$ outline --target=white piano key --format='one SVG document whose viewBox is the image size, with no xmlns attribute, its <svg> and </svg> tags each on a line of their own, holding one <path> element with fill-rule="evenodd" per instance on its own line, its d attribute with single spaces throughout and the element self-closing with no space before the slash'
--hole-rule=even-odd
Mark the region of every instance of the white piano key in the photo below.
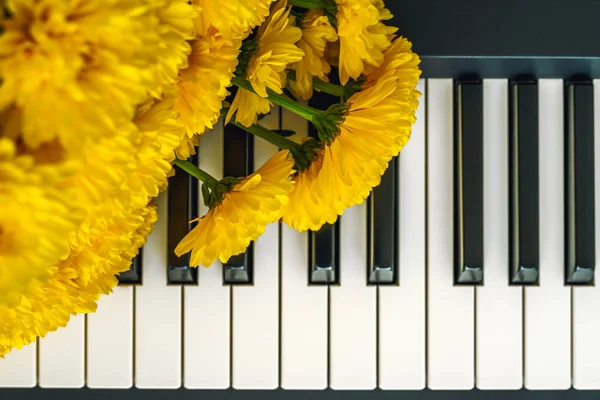
<svg viewBox="0 0 600 400">
<path fill-rule="evenodd" d="M 94 313 L 88 314 L 87 329 L 87 386 L 91 388 L 130 388 L 133 383 L 133 306 L 134 286 L 117 286 L 110 295 L 101 297 L 98 303 L 98 310 Z"/>
<path fill-rule="evenodd" d="M 157 207 L 159 218 L 155 224 L 154 229 L 143 248 L 143 283 L 135 289 L 135 386 L 139 388 L 179 388 L 181 384 L 181 357 L 182 295 L 180 286 L 167 286 L 167 279 L 167 193 L 163 192 L 154 200 Z"/>
<path fill-rule="evenodd" d="M 254 257 L 253 286 L 234 286 L 232 296 L 232 386 L 237 389 L 276 389 L 279 384 L 279 222 L 267 226 L 264 233 L 254 244 L 253 253 Z M 254 170 L 258 169 L 274 154 L 278 151 L 277 147 L 258 137 L 254 137 Z M 261 121 L 261 125 L 271 129 L 279 129 L 279 112 L 277 107 Z"/>
<path fill-rule="evenodd" d="M 476 384 L 479 389 L 517 389 L 523 386 L 522 311 L 522 287 L 508 285 L 508 89 L 508 81 L 503 79 L 484 80 L 484 266 L 484 286 L 476 287 Z"/>
<path fill-rule="evenodd" d="M 328 286 L 308 286 L 308 232 L 300 233 L 282 224 L 281 229 L 281 376 L 280 386 L 285 389 L 326 389 L 328 382 Z M 308 130 L 307 121 L 287 111 L 282 111 L 282 128 L 294 130 L 297 138 L 306 137 Z"/>
<path fill-rule="evenodd" d="M 529 389 L 568 389 L 571 383 L 571 288 L 564 286 L 564 238 L 563 147 L 563 82 L 559 80 L 539 80 L 539 150 L 540 244 L 540 287 L 525 287 L 524 300 L 525 331 L 524 340 L 525 362 L 525 387 Z"/>
<path fill-rule="evenodd" d="M 425 251 L 426 247 L 425 238 L 425 178 L 425 114 L 426 104 L 425 81 L 421 80 L 417 88 L 423 95 L 416 115 L 418 120 L 413 126 L 410 140 L 399 156 L 399 282 L 400 286 L 380 286 L 378 300 L 379 324 L 379 388 L 389 390 L 419 390 L 425 387 L 426 354 L 425 313 Z"/>
<path fill-rule="evenodd" d="M 184 286 L 184 356 L 184 386 L 189 389 L 224 389 L 230 387 L 231 297 L 231 290 L 229 285 L 223 285 L 222 264 L 218 260 L 208 268 L 198 266 L 198 286 Z M 221 179 L 223 175 L 223 127 L 221 119 L 211 131 L 207 132 L 201 137 L 198 149 L 199 166 L 217 179 Z M 200 192 L 199 197 L 199 214 L 204 215 L 208 210 L 204 204 Z"/>
<path fill-rule="evenodd" d="M 340 235 L 340 286 L 331 286 L 330 291 L 330 388 L 337 390 L 365 390 L 374 389 L 377 385 L 377 286 L 367 286 L 366 274 L 367 254 L 367 205 L 365 201 L 363 204 L 354 206 L 346 210 L 341 218 Z"/>
<path fill-rule="evenodd" d="M 600 341 L 600 320 L 597 315 L 600 308 L 600 281 L 598 274 L 600 270 L 598 266 L 600 259 L 600 163 L 597 159 L 600 155 L 600 110 L 600 80 L 594 80 L 595 131 L 594 135 L 595 159 L 594 171 L 595 185 L 595 234 L 596 266 L 595 286 L 573 287 L 573 306 L 572 310 L 573 314 L 573 387 L 577 389 L 600 390 Z"/>
<path fill-rule="evenodd" d="M 39 339 L 39 358 L 38 362 L 39 372 L 39 386 L 43 388 L 80 388 L 84 386 L 85 382 L 85 315 L 81 314 L 72 316 L 66 328 L 60 328 L 55 332 L 51 332 L 45 337 Z"/>
<path fill-rule="evenodd" d="M 428 117 L 428 236 L 428 266 L 427 281 L 428 315 L 427 321 L 428 327 L 428 387 L 432 389 L 471 389 L 474 384 L 474 289 L 470 287 L 453 286 L 453 81 L 449 79 L 430 79 L 428 83 L 427 103 Z"/>
<path fill-rule="evenodd" d="M 0 359 L 0 388 L 27 388 L 34 387 L 37 383 L 37 342 L 34 342 L 18 350 L 14 349 L 3 359 Z"/>
</svg>

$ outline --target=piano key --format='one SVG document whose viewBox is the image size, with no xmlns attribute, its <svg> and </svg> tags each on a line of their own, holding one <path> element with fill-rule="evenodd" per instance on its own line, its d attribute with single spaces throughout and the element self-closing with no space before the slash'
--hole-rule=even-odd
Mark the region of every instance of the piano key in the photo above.
<svg viewBox="0 0 600 400">
<path fill-rule="evenodd" d="M 317 231 L 309 231 L 309 267 L 310 271 L 309 276 L 309 280 L 311 284 L 335 284 L 339 283 L 339 254 L 337 250 L 338 246 L 338 223 L 333 224 L 325 224 Z"/>
<path fill-rule="evenodd" d="M 237 389 L 276 389 L 279 384 L 279 223 L 269 224 L 253 246 L 255 268 L 252 286 L 232 286 L 232 386 Z M 258 169 L 274 154 L 278 151 L 277 147 L 259 138 L 254 138 L 254 170 Z M 279 108 L 274 108 L 268 116 L 261 120 L 261 125 L 271 129 L 279 129 Z"/>
<path fill-rule="evenodd" d="M 471 389 L 474 384 L 474 288 L 453 286 L 453 189 L 453 153 L 452 121 L 453 113 L 453 81 L 448 79 L 433 79 L 428 81 L 428 152 L 427 156 L 428 164 L 428 266 L 427 281 L 428 315 L 428 354 L 428 387 L 435 389 Z"/>
<path fill-rule="evenodd" d="M 217 260 L 208 268 L 198 266 L 198 286 L 183 286 L 184 319 L 183 324 L 184 334 L 183 355 L 184 361 L 183 384 L 186 389 L 225 389 L 230 386 L 231 328 L 231 286 L 223 284 L 223 275 L 221 262 Z M 219 180 L 223 175 L 223 126 L 220 119 L 213 129 L 205 133 L 200 139 L 198 150 L 199 167 Z M 204 215 L 208 210 L 199 196 L 199 214 Z"/>
<path fill-rule="evenodd" d="M 308 263 L 308 233 L 296 231 L 282 224 L 281 233 L 281 368 L 280 386 L 285 389 L 325 389 L 328 384 L 328 285 L 309 285 L 306 270 Z M 295 130 L 296 134 L 292 139 L 299 140 L 307 136 L 307 121 L 287 111 L 283 111 L 281 115 L 283 129 Z"/>
<path fill-rule="evenodd" d="M 538 175 L 539 171 L 538 160 L 538 84 L 532 81 L 511 82 L 509 101 L 509 175 L 510 179 L 509 194 L 509 213 L 510 217 L 509 242 L 510 279 L 512 284 L 537 284 L 539 277 L 539 188 Z"/>
<path fill-rule="evenodd" d="M 167 200 L 167 193 L 162 192 L 154 201 L 157 207 L 158 219 L 143 248 L 143 262 L 144 278 L 143 285 L 136 287 L 135 296 L 135 386 L 139 388 L 179 388 L 181 384 L 181 340 L 182 312 L 181 305 L 182 287 L 178 285 L 168 286 L 167 281 L 167 229 L 168 225 Z"/>
<path fill-rule="evenodd" d="M 87 319 L 87 366 L 86 383 L 89 388 L 130 388 L 133 384 L 133 340 L 134 330 L 133 323 L 134 319 L 133 310 L 134 286 L 117 286 L 110 295 L 100 297 L 97 312 L 88 314 Z"/>
<path fill-rule="evenodd" d="M 540 183 L 539 192 L 540 216 L 539 220 L 540 242 L 540 287 L 525 287 L 524 300 L 524 341 L 525 357 L 524 384 L 527 389 L 568 389 L 571 383 L 571 288 L 564 286 L 564 180 L 563 161 L 564 157 L 563 108 L 563 82 L 559 80 L 539 80 L 539 110 L 540 122 L 539 159 Z"/>
<path fill-rule="evenodd" d="M 36 386 L 37 382 L 37 341 L 34 342 L 20 349 L 13 349 L 4 359 L 0 359 L 0 388 L 30 388 Z"/>
<path fill-rule="evenodd" d="M 508 83 L 506 79 L 483 80 L 484 108 L 484 145 L 483 150 L 484 170 L 484 247 L 485 285 L 476 287 L 476 385 L 478 389 L 496 390 L 520 389 L 523 384 L 523 370 L 522 287 L 507 285 L 508 245 Z"/>
<path fill-rule="evenodd" d="M 426 245 L 425 225 L 426 203 L 425 193 L 426 189 L 425 156 L 426 133 L 425 110 L 427 105 L 426 87 L 425 80 L 421 80 L 417 88 L 423 94 L 416 114 L 417 120 L 413 126 L 410 140 L 399 156 L 398 192 L 399 234 L 396 241 L 399 251 L 399 285 L 378 286 L 378 333 L 379 337 L 378 354 L 378 387 L 387 390 L 419 390 L 425 388 L 426 376 L 426 327 L 425 309 L 426 263 L 425 259 Z"/>
<path fill-rule="evenodd" d="M 348 208 L 341 218 L 340 245 L 341 285 L 330 287 L 330 388 L 338 390 L 372 390 L 377 386 L 377 295 L 375 286 L 368 286 L 365 277 L 365 266 L 367 262 L 367 205 L 365 203 Z"/>
<path fill-rule="evenodd" d="M 168 202 L 167 253 L 167 279 L 169 284 L 197 284 L 197 268 L 190 268 L 190 253 L 185 254 L 180 257 L 177 256 L 174 251 L 178 244 L 196 224 L 196 222 L 190 224 L 191 221 L 198 217 L 198 204 L 199 184 L 198 180 L 177 167 L 175 167 L 175 175 L 169 178 Z M 189 161 L 197 165 L 197 155 L 193 155 Z"/>
<path fill-rule="evenodd" d="M 566 224 L 565 228 L 566 240 L 566 279 L 567 283 L 581 284 L 592 283 L 594 279 L 595 260 L 594 197 L 594 88 L 592 82 L 572 82 L 566 86 L 566 105 L 565 113 L 566 123 L 565 142 L 566 150 L 565 169 L 566 173 L 565 188 Z"/>
<path fill-rule="evenodd" d="M 482 84 L 480 80 L 458 80 L 455 87 L 454 116 L 454 199 L 455 220 L 454 231 L 455 284 L 483 284 L 483 129 L 483 97 Z"/>
<path fill-rule="evenodd" d="M 574 388 L 582 390 L 600 390 L 600 343 L 598 339 L 600 335 L 600 321 L 598 317 L 598 310 L 600 306 L 600 285 L 596 284 L 595 286 L 577 286 L 572 288 L 573 313 L 572 317 L 573 321 L 573 349 L 573 376 L 572 383 Z M 600 209 L 600 162 L 594 162 L 594 185 L 595 195 L 594 200 L 596 209 Z M 594 80 L 594 116 L 600 115 L 600 81 Z M 593 147 L 595 154 L 600 154 L 600 117 L 594 120 L 595 135 Z M 600 235 L 594 235 L 595 256 L 600 254 Z M 597 233 L 600 228 L 600 213 L 594 212 L 594 227 Z"/>
<path fill-rule="evenodd" d="M 254 136 L 248 133 L 232 124 L 228 124 L 224 129 L 224 145 L 226 150 L 224 153 L 224 165 L 223 176 L 244 177 L 250 174 L 253 168 L 253 146 Z M 239 255 L 234 255 L 223 266 L 223 278 L 225 283 L 232 284 L 252 284 L 252 271 L 253 267 L 252 258 L 253 244 L 252 242 L 245 252 Z"/>
<path fill-rule="evenodd" d="M 119 285 L 137 285 L 142 283 L 142 251 L 140 248 L 140 251 L 133 260 L 129 270 L 126 271 L 116 276 L 119 282 Z"/>
<path fill-rule="evenodd" d="M 393 159 L 390 163 L 387 170 L 382 177 L 380 185 L 374 188 L 367 202 L 368 216 L 367 220 L 368 232 L 367 238 L 368 284 L 391 284 L 396 283 L 398 278 L 397 247 L 397 227 L 398 221 L 397 212 L 397 201 L 398 195 L 396 187 L 398 159 Z"/>
<path fill-rule="evenodd" d="M 39 349 L 38 358 L 38 382 L 40 387 L 45 388 L 82 388 L 85 384 L 85 314 L 79 314 L 71 317 L 67 326 L 56 331 L 48 333 L 46 337 L 39 339 L 38 343 Z"/>
</svg>

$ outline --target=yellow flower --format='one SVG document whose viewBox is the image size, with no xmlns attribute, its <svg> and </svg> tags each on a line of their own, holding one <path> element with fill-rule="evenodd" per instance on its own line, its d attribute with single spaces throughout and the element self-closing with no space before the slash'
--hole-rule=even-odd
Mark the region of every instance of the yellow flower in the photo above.
<svg viewBox="0 0 600 400">
<path fill-rule="evenodd" d="M 286 74 L 285 70 L 288 64 L 299 61 L 305 53 L 295 45 L 302 36 L 301 30 L 293 25 L 290 15 L 291 7 L 287 7 L 287 0 L 281 0 L 273 6 L 272 14 L 260 27 L 257 34 L 257 50 L 251 57 L 243 74 L 250 83 L 257 94 L 239 88 L 227 115 L 226 123 L 228 123 L 237 110 L 236 121 L 248 127 L 257 122 L 258 114 L 266 114 L 270 109 L 270 103 L 267 99 L 267 87 L 277 93 L 283 93 L 282 88 L 286 86 Z M 249 37 L 246 41 L 256 39 Z"/>
<path fill-rule="evenodd" d="M 289 201 L 288 196 L 293 187 L 293 182 L 288 178 L 293 171 L 294 162 L 289 156 L 289 151 L 285 150 L 277 153 L 255 172 L 237 183 L 223 198 L 218 204 L 211 208 L 205 216 L 200 218 L 198 225 L 176 246 L 175 253 L 179 256 L 192 250 L 190 263 L 193 267 L 202 264 L 208 268 L 218 257 L 224 263 L 232 256 L 242 253 L 252 241 L 256 240 L 264 231 L 266 225 L 276 221 L 281 217 L 282 207 Z"/>
<path fill-rule="evenodd" d="M 177 86 L 178 90 L 175 110 L 180 113 L 180 118 L 185 126 L 186 139 L 178 150 L 178 155 L 185 160 L 194 152 L 192 145 L 198 145 L 197 135 L 202 135 L 206 129 L 211 129 L 217 121 L 222 107 L 222 102 L 229 94 L 227 87 L 231 86 L 231 80 L 238 62 L 237 58 L 241 44 L 241 39 L 225 37 L 212 27 L 204 36 L 198 36 L 192 43 L 192 52 L 189 57 L 189 66 L 180 72 Z"/>
<path fill-rule="evenodd" d="M 269 7 L 273 0 L 230 0 L 226 1 L 214 0 L 194 0 L 194 4 L 197 4 L 201 9 L 197 23 L 204 27 L 212 26 L 219 30 L 226 37 L 245 37 L 250 30 L 262 23 L 269 14 Z"/>
<path fill-rule="evenodd" d="M 392 18 L 389 10 L 385 9 L 381 0 L 336 0 L 337 8 L 338 35 L 340 39 L 339 70 L 341 83 L 345 85 L 350 78 L 358 79 L 363 72 L 365 65 L 379 66 L 384 60 L 383 52 L 390 46 L 392 37 L 397 28 L 386 26 L 380 21 Z"/>
<path fill-rule="evenodd" d="M 316 161 L 312 162 L 309 171 L 295 177 L 296 184 L 290 196 L 290 201 L 284 210 L 283 220 L 290 226 L 301 231 L 308 229 L 318 230 L 326 221 L 330 223 L 343 213 L 344 209 L 363 202 L 369 195 L 373 187 L 377 186 L 391 159 L 398 154 L 409 139 L 420 93 L 415 90 L 420 74 L 419 65 L 419 57 L 411 51 L 411 44 L 401 37 L 387 50 L 381 68 L 373 70 L 360 91 L 348 99 L 349 110 L 338 125 L 339 131 L 324 147 Z"/>
<path fill-rule="evenodd" d="M 306 100 L 311 98 L 313 93 L 312 82 L 314 76 L 324 81 L 328 81 L 328 75 L 331 69 L 330 66 L 324 58 L 325 49 L 327 44 L 338 40 L 335 30 L 331 25 L 328 19 L 321 10 L 309 10 L 305 16 L 301 24 L 302 28 L 302 37 L 298 43 L 298 46 L 305 54 L 303 58 L 291 67 L 296 70 L 296 77 L 295 81 L 290 81 L 290 87 L 296 96 Z"/>
<path fill-rule="evenodd" d="M 147 206 L 133 212 L 123 221 L 93 232 L 84 232 L 80 230 L 77 234 L 81 239 L 72 244 L 63 261 L 47 268 L 51 275 L 47 283 L 35 288 L 29 293 L 21 297 L 19 302 L 14 306 L 0 305 L 0 358 L 7 354 L 12 348 L 20 348 L 36 339 L 67 325 L 71 314 L 93 312 L 96 308 L 96 302 L 102 294 L 108 294 L 117 283 L 115 275 L 127 269 L 152 228 L 157 216 L 153 206 Z"/>
</svg>

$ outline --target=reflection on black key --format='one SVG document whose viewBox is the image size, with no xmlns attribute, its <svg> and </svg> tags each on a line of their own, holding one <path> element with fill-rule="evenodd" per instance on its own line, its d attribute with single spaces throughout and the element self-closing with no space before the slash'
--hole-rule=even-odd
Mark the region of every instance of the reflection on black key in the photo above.
<svg viewBox="0 0 600 400">
<path fill-rule="evenodd" d="M 131 264 L 130 269 L 118 275 L 117 278 L 120 285 L 137 285 L 142 283 L 142 249 L 140 248 L 138 255 L 133 259 Z"/>
<path fill-rule="evenodd" d="M 326 224 L 318 231 L 309 231 L 309 284 L 335 284 L 339 283 L 339 267 L 338 240 L 339 236 L 338 231 L 338 224 Z"/>
<path fill-rule="evenodd" d="M 368 232 L 367 258 L 368 262 L 368 284 L 390 284 L 397 283 L 398 271 L 397 237 L 398 233 L 397 186 L 397 177 L 398 159 L 394 158 L 390 163 L 387 170 L 382 177 L 380 185 L 374 188 L 368 200 L 368 216 L 367 220 Z"/>
<path fill-rule="evenodd" d="M 481 284 L 483 280 L 483 133 L 483 99 L 482 84 L 480 80 L 465 80 L 456 82 L 454 108 L 454 234 L 454 268 L 455 284 Z"/>
<path fill-rule="evenodd" d="M 565 192 L 566 242 L 565 254 L 566 258 L 566 282 L 574 284 L 589 284 L 594 282 L 595 258 L 595 233 L 594 154 L 594 91 L 592 82 L 574 82 L 568 84 L 566 88 L 565 110 L 566 114 L 565 146 L 566 156 Z"/>
<path fill-rule="evenodd" d="M 249 175 L 253 170 L 253 136 L 241 129 L 231 124 L 227 124 L 224 130 L 224 176 L 243 177 Z M 252 284 L 253 254 L 253 245 L 251 242 L 245 253 L 231 257 L 227 262 L 223 264 L 223 278 L 225 284 Z"/>
<path fill-rule="evenodd" d="M 197 269 L 190 267 L 190 252 L 179 257 L 175 255 L 174 250 L 178 244 L 197 223 L 190 224 L 189 222 L 198 216 L 198 180 L 192 177 L 184 171 L 175 166 L 175 176 L 169 178 L 168 197 L 168 235 L 167 240 L 168 258 L 167 279 L 169 284 L 198 284 Z M 197 154 L 190 159 L 189 161 L 197 165 Z"/>
<path fill-rule="evenodd" d="M 514 284 L 537 284 L 539 275 L 539 190 L 538 173 L 539 169 L 538 138 L 538 88 L 536 81 L 511 81 L 509 97 L 509 182 L 509 213 L 510 217 L 509 242 L 510 282 Z"/>
</svg>

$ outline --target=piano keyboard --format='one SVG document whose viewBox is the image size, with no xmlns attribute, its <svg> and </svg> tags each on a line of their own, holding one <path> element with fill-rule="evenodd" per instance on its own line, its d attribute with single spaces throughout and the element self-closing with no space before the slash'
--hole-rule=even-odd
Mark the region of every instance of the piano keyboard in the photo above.
<svg viewBox="0 0 600 400">
<path fill-rule="evenodd" d="M 172 178 L 170 189 L 156 200 L 160 217 L 141 254 L 114 293 L 101 299 L 97 313 L 73 317 L 68 326 L 0 360 L 0 387 L 93 388 L 278 389 L 382 389 L 386 390 L 451 389 L 600 389 L 600 287 L 593 285 L 594 263 L 600 247 L 599 223 L 600 171 L 593 154 L 600 154 L 600 119 L 600 82 L 570 82 L 554 79 L 511 81 L 504 79 L 464 80 L 430 79 L 418 83 L 423 95 L 411 139 L 366 203 L 348 209 L 338 222 L 317 234 L 299 233 L 283 225 L 271 224 L 247 254 L 206 269 L 190 270 L 185 258 L 177 259 L 170 251 L 188 228 L 186 222 L 206 211 L 196 186 L 182 173 Z M 199 166 L 217 177 L 225 173 L 242 175 L 266 161 L 277 149 L 260 139 L 219 126 L 202 137 L 198 157 Z M 299 138 L 310 133 L 305 121 L 277 108 L 262 123 L 272 129 L 292 129 Z"/>
</svg>

